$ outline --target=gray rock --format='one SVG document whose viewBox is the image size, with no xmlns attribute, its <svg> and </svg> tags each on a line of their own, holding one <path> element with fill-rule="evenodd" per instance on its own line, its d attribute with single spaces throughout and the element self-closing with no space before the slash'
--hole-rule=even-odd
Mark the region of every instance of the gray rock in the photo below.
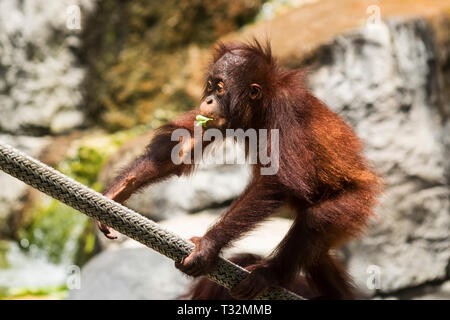
<svg viewBox="0 0 450 320">
<path fill-rule="evenodd" d="M 319 50 L 310 79 L 310 84 L 314 92 L 332 108 L 352 124 L 358 135 L 366 141 L 366 154 L 374 162 L 377 169 L 385 178 L 386 188 L 380 205 L 377 210 L 379 217 L 373 221 L 369 234 L 361 240 L 348 245 L 350 271 L 364 288 L 369 275 L 368 268 L 372 264 L 380 267 L 381 277 L 380 292 L 387 293 L 447 277 L 450 254 L 450 197 L 449 180 L 450 172 L 448 167 L 450 126 L 445 112 L 446 102 L 439 100 L 440 93 L 438 83 L 440 68 L 437 61 L 432 30 L 424 20 L 395 21 L 369 26 L 339 37 Z"/>
<path fill-rule="evenodd" d="M 438 286 L 429 286 L 424 289 L 420 294 L 421 295 L 416 298 L 419 300 L 450 300 L 450 281 L 447 281 L 442 284 Z"/>
<path fill-rule="evenodd" d="M 190 282 L 190 280 L 174 267 L 173 261 L 147 248 L 121 248 L 123 249 L 105 251 L 95 257 L 87 264 L 82 268 L 80 288 L 69 291 L 68 299 L 72 300 L 89 299 L 102 299 L 106 300 L 115 299 L 174 299 L 185 292 Z"/>
<path fill-rule="evenodd" d="M 14 234 L 18 227 L 22 218 L 22 211 L 26 201 L 26 197 L 30 189 L 26 184 L 1 171 L 0 172 L 0 184 L 2 187 L 2 192 L 0 192 L 0 239 L 5 238 L 11 238 Z M 50 141 L 48 137 L 36 137 L 18 136 L 0 135 L 0 141 L 7 143 L 34 157 L 38 156 Z"/>
<path fill-rule="evenodd" d="M 40 135 L 48 133 L 59 133 L 78 126 L 82 123 L 83 115 L 78 109 L 82 99 L 80 88 L 85 72 L 81 67 L 72 50 L 79 47 L 78 30 L 70 30 L 65 24 L 70 17 L 66 11 L 69 5 L 80 5 L 82 14 L 86 14 L 93 9 L 95 2 L 86 0 L 46 2 L 46 3 L 30 0 L 21 1 L 17 0 L 5 0 L 0 2 L 0 114 L 0 131 L 17 134 Z"/>
<path fill-rule="evenodd" d="M 390 300 L 450 300 L 450 281 L 444 281 L 446 282 L 435 284 L 437 283 L 432 283 L 420 285 L 419 286 L 405 289 L 388 296 L 376 296 L 372 299 L 381 300 L 379 299 Z"/>
<path fill-rule="evenodd" d="M 79 111 L 73 110 L 69 110 L 67 111 L 62 111 L 56 114 L 53 118 L 50 125 L 51 132 L 57 134 L 63 133 L 68 131 L 71 129 L 82 126 L 85 119 L 83 113 Z"/>
</svg>

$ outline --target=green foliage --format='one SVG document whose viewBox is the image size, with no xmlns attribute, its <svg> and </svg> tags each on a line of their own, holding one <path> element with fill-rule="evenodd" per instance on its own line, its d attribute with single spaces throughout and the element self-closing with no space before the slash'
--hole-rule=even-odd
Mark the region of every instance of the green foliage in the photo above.
<svg viewBox="0 0 450 320">
<path fill-rule="evenodd" d="M 71 176 L 81 183 L 95 188 L 98 192 L 100 187 L 96 183 L 98 173 L 103 164 L 105 160 L 105 156 L 97 149 L 87 146 L 80 146 L 76 155 L 76 156 L 66 160 L 64 164 L 60 166 L 66 170 L 61 170 L 67 175 Z"/>
<path fill-rule="evenodd" d="M 196 118 L 196 124 L 194 125 L 199 126 L 206 126 L 207 122 L 215 119 L 207 117 L 206 117 L 202 115 L 197 115 Z"/>
<path fill-rule="evenodd" d="M 74 153 L 58 165 L 57 169 L 63 173 L 73 178 L 79 182 L 90 187 L 97 191 L 101 191 L 102 187 L 97 180 L 99 172 L 111 155 L 126 141 L 131 138 L 140 134 L 146 130 L 146 127 L 141 126 L 129 130 L 123 131 L 108 135 L 103 133 L 93 134 L 84 138 L 80 141 L 75 143 L 77 145 Z"/>
<path fill-rule="evenodd" d="M 37 299 L 45 298 L 58 299 L 64 299 L 67 295 L 67 288 L 64 284 L 60 286 L 49 287 L 41 288 L 17 288 L 13 289 L 5 288 L 0 287 L 0 299 L 5 298 L 7 299 L 22 298 L 26 297 L 28 299 L 32 299 L 33 297 Z"/>
<path fill-rule="evenodd" d="M 35 246 L 43 250 L 51 261 L 55 263 L 59 263 L 69 261 L 74 261 L 79 255 L 79 249 L 84 247 L 81 242 L 85 239 L 81 236 L 90 229 L 89 219 L 85 216 L 80 214 L 75 210 L 53 199 L 49 199 L 48 203 L 42 204 L 34 209 L 32 222 L 20 232 L 20 237 L 28 240 L 30 244 Z M 82 252 L 88 254 L 93 252 Z"/>
</svg>

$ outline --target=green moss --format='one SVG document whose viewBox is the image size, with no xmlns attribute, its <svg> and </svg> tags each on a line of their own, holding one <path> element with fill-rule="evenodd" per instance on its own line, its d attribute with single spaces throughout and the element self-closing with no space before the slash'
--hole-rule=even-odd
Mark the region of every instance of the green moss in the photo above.
<svg viewBox="0 0 450 320">
<path fill-rule="evenodd" d="M 104 161 L 104 157 L 101 152 L 96 149 L 92 148 L 88 146 L 80 146 L 80 147 L 75 157 L 73 157 L 67 160 L 63 167 L 68 169 L 64 173 L 74 178 L 83 184 L 87 185 L 92 186 L 96 183 L 97 175 Z"/>
<path fill-rule="evenodd" d="M 147 127 L 142 126 L 127 130 L 118 132 L 114 134 L 107 134 L 103 133 L 95 134 L 85 137 L 80 141 L 76 143 L 77 147 L 71 156 L 62 162 L 56 168 L 63 173 L 73 178 L 79 182 L 92 188 L 97 191 L 101 191 L 102 187 L 97 180 L 99 172 L 111 155 L 127 140 L 140 134 L 145 131 Z"/>
</svg>

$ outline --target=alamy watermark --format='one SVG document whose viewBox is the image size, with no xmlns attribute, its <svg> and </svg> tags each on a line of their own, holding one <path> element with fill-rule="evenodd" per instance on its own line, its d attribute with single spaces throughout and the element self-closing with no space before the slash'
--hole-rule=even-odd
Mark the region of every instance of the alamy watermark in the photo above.
<svg viewBox="0 0 450 320">
<path fill-rule="evenodd" d="M 68 265 L 66 269 L 67 277 L 66 281 L 66 285 L 69 290 L 76 290 L 81 289 L 81 270 L 79 266 L 75 265 Z"/>
<path fill-rule="evenodd" d="M 81 10 L 79 6 L 77 5 L 71 5 L 67 7 L 66 12 L 67 17 L 66 22 L 66 27 L 70 30 L 81 30 Z"/>
<path fill-rule="evenodd" d="M 366 13 L 370 15 L 367 19 L 366 24 L 368 26 L 378 25 L 381 24 L 381 10 L 379 6 L 377 5 L 371 5 L 367 7 L 366 12 Z"/>
<path fill-rule="evenodd" d="M 274 175 L 278 172 L 279 166 L 279 129 L 248 129 L 244 131 L 243 129 L 225 129 L 225 137 L 220 130 L 213 128 L 204 130 L 200 127 L 195 126 L 193 137 L 189 130 L 181 128 L 174 130 L 171 136 L 171 140 L 180 142 L 171 150 L 171 159 L 174 164 L 199 164 L 203 162 L 203 155 L 214 152 L 216 164 L 243 164 L 247 162 L 245 154 L 234 153 L 228 152 L 229 149 L 225 148 L 225 140 L 232 140 L 238 142 L 234 145 L 237 146 L 244 144 L 248 147 L 248 164 L 259 164 L 261 167 L 260 171 L 261 175 Z M 204 143 L 214 141 L 214 144 L 207 144 L 204 148 Z M 237 157 L 232 155 L 238 155 Z"/>
<path fill-rule="evenodd" d="M 369 290 L 375 290 L 381 289 L 381 269 L 379 266 L 375 265 L 369 265 L 366 270 L 366 272 L 368 275 L 367 282 L 366 280 L 366 285 Z"/>
</svg>

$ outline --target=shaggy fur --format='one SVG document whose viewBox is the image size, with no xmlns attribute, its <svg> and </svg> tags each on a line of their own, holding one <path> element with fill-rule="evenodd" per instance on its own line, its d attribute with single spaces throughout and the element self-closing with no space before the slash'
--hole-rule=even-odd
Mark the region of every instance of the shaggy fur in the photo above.
<svg viewBox="0 0 450 320">
<path fill-rule="evenodd" d="M 253 298 L 272 285 L 283 284 L 295 280 L 301 270 L 312 288 L 316 289 L 325 297 L 332 299 L 346 299 L 354 297 L 350 278 L 329 251 L 361 233 L 365 228 L 380 190 L 380 180 L 363 156 L 363 145 L 348 125 L 305 87 L 301 70 L 281 70 L 271 54 L 270 45 L 263 46 L 256 41 L 249 44 L 219 44 L 215 49 L 213 61 L 207 73 L 207 84 L 203 100 L 211 96 L 218 105 L 226 123 L 218 127 L 221 131 L 230 128 L 279 129 L 279 172 L 275 175 L 267 176 L 259 174 L 262 164 L 255 164 L 251 181 L 243 193 L 229 208 L 222 218 L 201 237 L 191 239 L 196 245 L 194 252 L 175 266 L 190 275 L 199 276 L 212 270 L 222 249 L 251 230 L 281 206 L 286 204 L 292 207 L 296 213 L 292 227 L 277 248 L 267 259 L 261 260 L 249 267 L 251 274 L 230 292 L 236 298 Z M 195 109 L 157 130 L 145 153 L 120 175 L 106 191 L 106 195 L 115 200 L 124 201 L 137 189 L 172 175 L 188 174 L 194 169 L 193 165 L 174 165 L 170 160 L 170 152 L 177 142 L 170 141 L 170 133 L 177 128 L 185 128 L 193 132 L 195 115 L 200 113 Z M 258 84 L 262 91 L 258 95 L 252 94 L 251 84 Z"/>
</svg>

